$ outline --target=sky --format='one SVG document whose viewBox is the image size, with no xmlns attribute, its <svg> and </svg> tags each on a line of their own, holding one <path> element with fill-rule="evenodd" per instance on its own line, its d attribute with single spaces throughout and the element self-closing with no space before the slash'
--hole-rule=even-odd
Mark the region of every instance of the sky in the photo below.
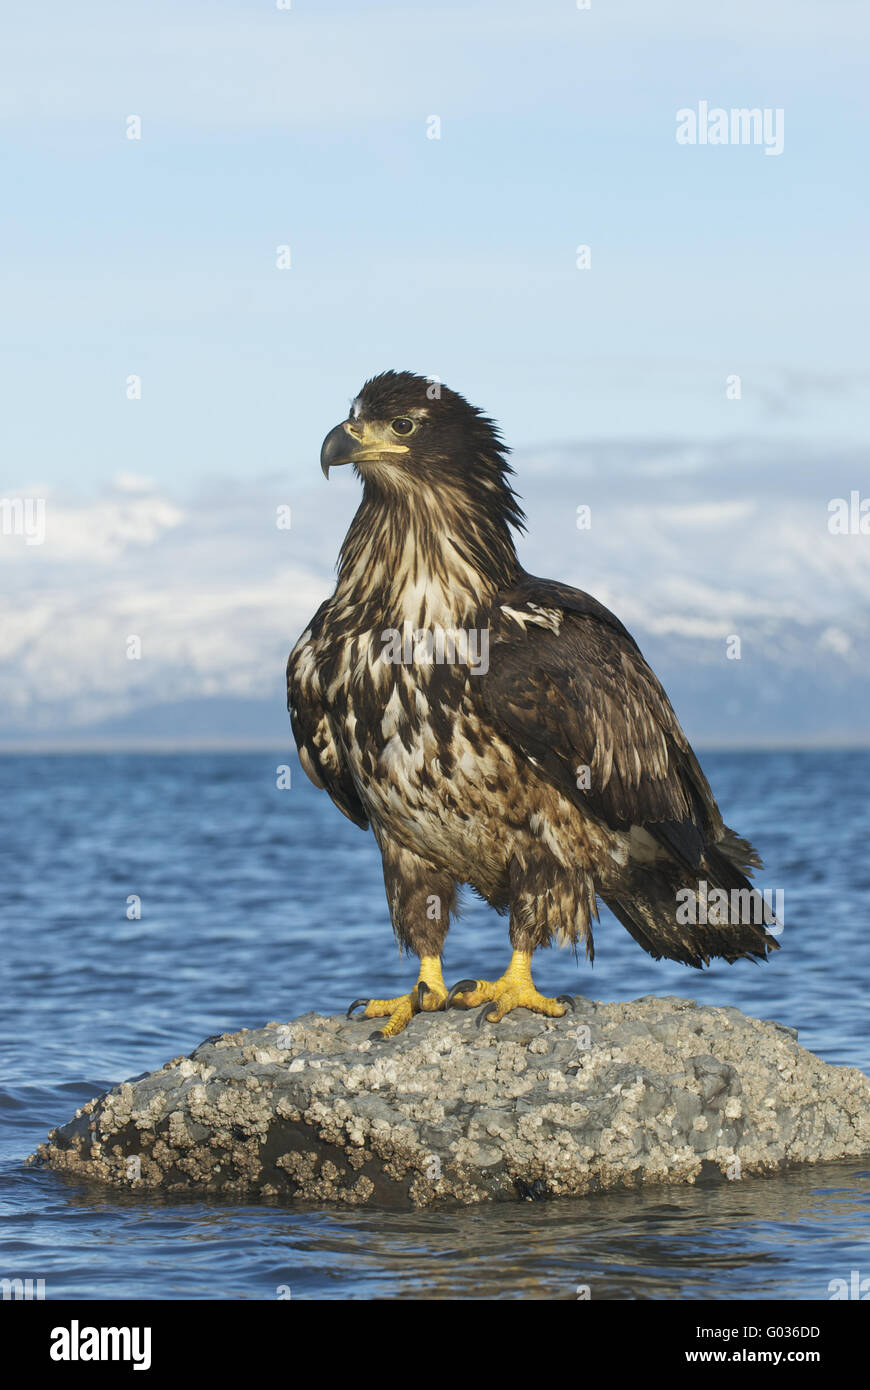
<svg viewBox="0 0 870 1390">
<path fill-rule="evenodd" d="M 334 556 L 356 500 L 350 477 L 326 486 L 318 470 L 319 445 L 366 377 L 392 366 L 439 377 L 497 418 L 512 447 L 531 523 L 523 559 L 618 606 L 698 735 L 714 740 L 863 738 L 869 666 L 870 536 L 830 536 L 828 501 L 870 487 L 867 463 L 867 15 L 859 1 L 686 3 L 407 3 L 399 5 L 210 0 L 71 6 L 50 1 L 5 15 L 0 70 L 2 335 L 0 497 L 44 498 L 48 514 L 44 544 L 1 533 L 0 736 L 10 741 L 106 727 L 153 729 L 156 709 L 197 722 L 189 702 L 251 701 L 238 731 L 263 729 L 288 648 L 330 586 Z M 700 105 L 781 111 L 782 147 L 678 143 L 677 113 Z M 739 665 L 721 658 L 723 639 L 738 626 L 751 638 Z M 596 522 L 585 536 L 573 523 L 576 506 L 594 499 Z M 126 636 L 148 630 L 141 662 L 126 659 Z M 294 508 L 290 532 L 275 528 L 276 505 Z"/>
</svg>

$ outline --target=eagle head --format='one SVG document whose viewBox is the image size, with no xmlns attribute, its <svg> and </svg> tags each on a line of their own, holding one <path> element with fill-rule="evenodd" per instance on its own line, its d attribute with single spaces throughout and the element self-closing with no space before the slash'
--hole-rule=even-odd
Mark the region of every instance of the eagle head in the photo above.
<svg viewBox="0 0 870 1390">
<path fill-rule="evenodd" d="M 365 484 L 387 494 L 438 494 L 442 489 L 485 503 L 511 525 L 522 526 L 522 513 L 507 478 L 512 472 L 506 458 L 508 451 L 494 422 L 457 392 L 434 380 L 409 372 L 389 371 L 369 379 L 352 402 L 347 418 L 331 430 L 321 446 L 321 468 L 327 479 L 331 467 L 352 463 Z"/>
</svg>

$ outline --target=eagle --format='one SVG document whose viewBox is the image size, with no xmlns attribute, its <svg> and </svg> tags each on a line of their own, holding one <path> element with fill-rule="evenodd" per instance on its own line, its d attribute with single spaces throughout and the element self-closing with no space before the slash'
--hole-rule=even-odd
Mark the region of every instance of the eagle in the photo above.
<svg viewBox="0 0 870 1390">
<path fill-rule="evenodd" d="M 714 957 L 764 959 L 779 943 L 749 902 L 761 896 L 745 876 L 762 863 L 750 843 L 728 828 L 665 692 L 623 624 L 595 598 L 565 584 L 532 576 L 518 562 L 513 533 L 526 529 L 505 444 L 495 423 L 458 393 L 425 376 L 389 370 L 368 380 L 321 446 L 322 472 L 350 463 L 362 482 L 362 499 L 339 552 L 336 585 L 293 648 L 287 666 L 288 709 L 300 760 L 307 775 L 361 830 L 371 828 L 381 853 L 388 908 L 398 945 L 420 958 L 417 984 L 394 999 L 358 998 L 347 1010 L 385 1021 L 372 1038 L 393 1038 L 420 1012 L 483 1006 L 478 1020 L 495 1023 L 518 1006 L 554 1018 L 574 1007 L 570 996 L 544 997 L 531 979 L 532 953 L 554 941 L 593 954 L 593 926 L 601 899 L 646 952 L 700 968 Z M 497 980 L 461 979 L 448 991 L 442 975 L 442 948 L 464 884 L 509 918 L 510 963 Z"/>
</svg>

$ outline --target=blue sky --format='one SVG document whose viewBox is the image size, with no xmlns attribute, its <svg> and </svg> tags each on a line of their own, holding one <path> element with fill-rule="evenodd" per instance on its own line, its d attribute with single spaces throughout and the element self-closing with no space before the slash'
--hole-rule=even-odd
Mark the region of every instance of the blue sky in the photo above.
<svg viewBox="0 0 870 1390">
<path fill-rule="evenodd" d="M 140 717 L 163 702 L 226 698 L 252 702 L 249 729 L 285 730 L 280 685 L 287 650 L 330 585 L 333 560 L 359 493 L 350 475 L 325 485 L 318 469 L 319 444 L 365 378 L 390 366 L 436 375 L 497 417 L 512 447 L 530 519 L 524 563 L 596 593 L 626 620 L 660 673 L 692 737 L 870 739 L 870 537 L 828 534 L 827 501 L 868 483 L 867 10 L 858 0 L 738 0 L 714 7 L 692 0 L 532 3 L 275 4 L 273 0 L 154 0 L 144 5 L 43 2 L 6 14 L 0 63 L 3 494 L 48 498 L 46 544 L 0 535 L 0 568 L 7 605 L 0 628 L 0 739 Z M 783 109 L 785 149 L 677 144 L 677 111 L 709 106 Z M 747 638 L 743 665 L 723 661 L 724 637 L 738 630 Z M 576 505 L 593 502 L 597 521 L 585 538 L 574 527 Z M 145 633 L 141 665 L 123 659 L 128 633 Z M 275 533 L 276 505 L 294 507 L 293 532 Z M 124 398 L 128 375 L 141 377 L 142 400 Z M 276 269 L 277 247 L 290 244 L 292 269 Z M 579 244 L 591 247 L 591 270 L 576 269 Z M 142 119 L 142 139 L 125 137 L 131 115 Z M 741 399 L 725 397 L 731 375 L 741 377 Z M 441 139 L 427 139 L 429 117 L 441 118 Z"/>
<path fill-rule="evenodd" d="M 499 417 L 512 444 L 532 446 L 585 439 L 766 437 L 850 441 L 867 436 L 866 12 L 859 3 L 603 3 L 579 12 L 573 3 L 318 4 L 158 0 L 145 6 L 42 4 L 8 14 L 2 60 L 4 382 L 7 479 L 19 487 L 42 481 L 88 491 L 123 468 L 171 486 L 219 473 L 242 477 L 281 470 L 293 481 L 315 466 L 320 440 L 365 377 L 390 365 L 436 374 Z M 759 147 L 681 147 L 675 141 L 675 111 L 699 102 L 785 109 L 785 151 L 771 158 Z M 142 375 L 142 401 L 124 399 L 127 374 Z M 743 399 L 725 400 L 727 374 L 741 374 Z M 275 247 L 292 246 L 292 270 L 275 269 Z M 127 115 L 142 117 L 142 141 L 125 139 Z M 592 270 L 575 269 L 577 244 L 592 247 Z M 426 118 L 440 115 L 442 139 L 426 139 Z"/>
</svg>

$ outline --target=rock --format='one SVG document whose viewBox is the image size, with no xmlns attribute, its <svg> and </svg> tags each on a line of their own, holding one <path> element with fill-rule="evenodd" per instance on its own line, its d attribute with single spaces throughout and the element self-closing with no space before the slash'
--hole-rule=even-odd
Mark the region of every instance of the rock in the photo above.
<svg viewBox="0 0 870 1390">
<path fill-rule="evenodd" d="M 53 1131 L 33 1159 L 77 1177 L 125 1188 L 292 1197 L 357 1205 L 430 1204 L 575 1194 L 639 1184 L 675 1184 L 769 1173 L 793 1164 L 846 1158 L 870 1153 L 870 1084 L 855 1068 L 828 1065 L 798 1045 L 794 1029 L 745 1016 L 735 1008 L 700 1007 L 684 998 L 648 996 L 630 1003 L 601 1004 L 577 997 L 577 1012 L 553 1021 L 519 1009 L 496 1025 L 477 1026 L 477 1013 L 421 1014 L 392 1042 L 370 1042 L 371 1020 L 309 1014 L 288 1023 L 213 1037 L 156 1071 L 123 1083 L 85 1105 L 71 1122 Z"/>
</svg>

